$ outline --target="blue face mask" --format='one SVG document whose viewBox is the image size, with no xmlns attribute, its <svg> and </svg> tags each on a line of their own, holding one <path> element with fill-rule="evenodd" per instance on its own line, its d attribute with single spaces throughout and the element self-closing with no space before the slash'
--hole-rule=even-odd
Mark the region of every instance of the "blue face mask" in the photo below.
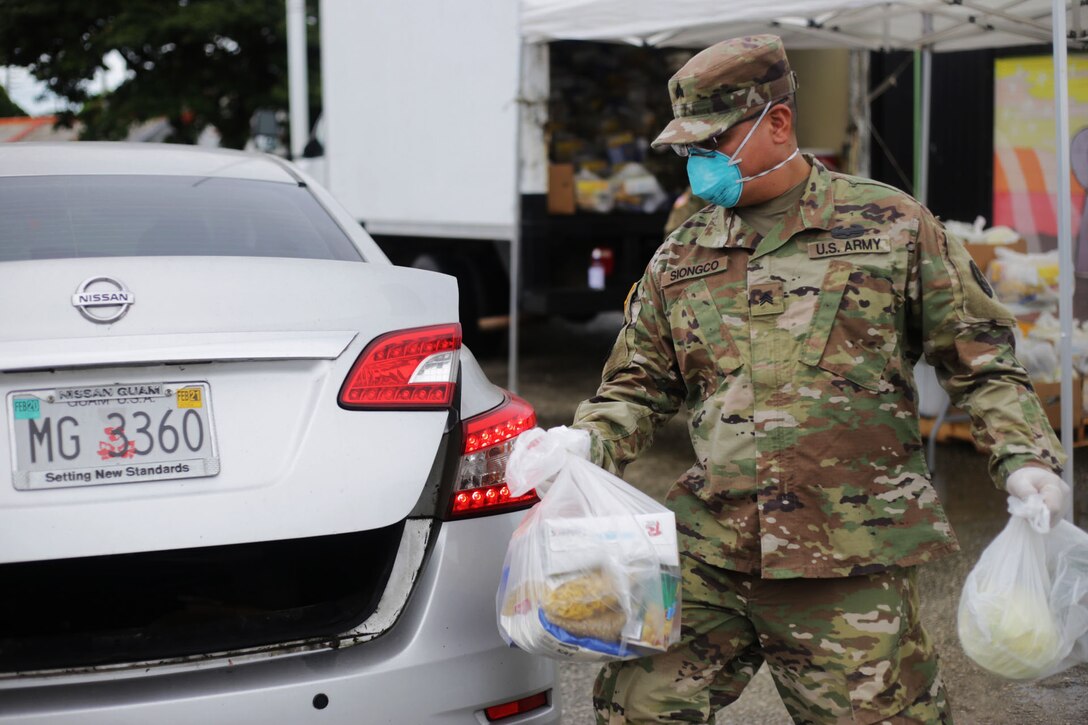
<svg viewBox="0 0 1088 725">
<path fill-rule="evenodd" d="M 788 157 L 771 168 L 749 177 L 743 177 L 739 168 L 741 159 L 738 155 L 752 135 L 772 105 L 768 104 L 735 151 L 733 157 L 718 151 L 708 151 L 694 147 L 690 147 L 687 165 L 687 171 L 692 190 L 695 195 L 712 203 L 727 208 L 735 207 L 740 199 L 744 182 L 754 180 L 781 168 L 798 154 L 799 149 L 795 149 Z"/>
</svg>

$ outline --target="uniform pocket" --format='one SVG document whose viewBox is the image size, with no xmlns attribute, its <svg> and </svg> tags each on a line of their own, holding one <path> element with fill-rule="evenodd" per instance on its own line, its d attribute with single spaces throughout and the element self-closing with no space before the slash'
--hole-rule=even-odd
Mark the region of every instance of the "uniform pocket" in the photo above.
<svg viewBox="0 0 1088 725">
<path fill-rule="evenodd" d="M 699 279 L 686 285 L 682 295 L 672 306 L 670 313 L 674 345 L 680 370 L 690 390 L 693 385 L 699 387 L 703 400 L 717 389 L 724 377 L 742 366 L 743 361 L 738 348 L 729 329 L 731 322 L 721 311 L 715 301 L 705 280 Z"/>
<path fill-rule="evenodd" d="M 932 686 L 937 675 L 938 664 L 932 641 L 923 629 L 919 619 L 919 604 L 915 570 L 894 567 L 872 578 L 873 586 L 881 586 L 888 594 L 897 593 L 899 602 L 885 601 L 883 610 L 876 608 L 876 612 L 898 612 L 898 627 L 892 627 L 893 622 L 879 615 L 872 621 L 864 613 L 855 619 L 858 635 L 876 644 L 868 648 L 868 658 L 849 667 L 846 677 L 855 722 L 861 724 L 882 722 L 897 715 L 913 722 L 923 711 L 904 712 Z M 884 623 L 889 625 L 885 631 L 879 631 Z"/>
<path fill-rule="evenodd" d="M 886 367 L 897 346 L 896 314 L 898 306 L 893 281 L 876 273 L 841 260 L 835 260 L 830 263 L 821 288 L 820 299 L 809 334 L 802 349 L 801 361 L 846 379 L 866 389 L 877 390 Z"/>
</svg>

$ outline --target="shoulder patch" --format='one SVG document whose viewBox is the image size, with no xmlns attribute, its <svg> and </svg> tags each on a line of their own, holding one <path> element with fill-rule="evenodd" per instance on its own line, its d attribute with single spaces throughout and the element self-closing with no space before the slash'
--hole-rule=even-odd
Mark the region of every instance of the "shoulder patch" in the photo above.
<svg viewBox="0 0 1088 725">
<path fill-rule="evenodd" d="M 974 260 L 970 260 L 970 268 L 973 276 L 981 289 L 988 297 L 993 298 L 994 296 L 994 292 L 985 276 Z"/>
<path fill-rule="evenodd" d="M 669 285 L 727 270 L 727 258 L 723 256 L 709 261 L 694 264 L 690 264 L 669 269 L 665 269 L 661 274 L 660 285 L 663 288 Z"/>
</svg>

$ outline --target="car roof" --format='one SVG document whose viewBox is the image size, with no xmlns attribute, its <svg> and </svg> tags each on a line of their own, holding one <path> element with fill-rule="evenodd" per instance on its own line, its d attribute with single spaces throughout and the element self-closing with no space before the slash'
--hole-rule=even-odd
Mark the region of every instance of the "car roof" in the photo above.
<svg viewBox="0 0 1088 725">
<path fill-rule="evenodd" d="M 72 175 L 143 175 L 211 177 L 294 183 L 299 181 L 274 157 L 260 153 L 173 144 L 106 142 L 67 142 L 63 143 L 16 143 L 0 144 L 0 177 Z"/>
</svg>

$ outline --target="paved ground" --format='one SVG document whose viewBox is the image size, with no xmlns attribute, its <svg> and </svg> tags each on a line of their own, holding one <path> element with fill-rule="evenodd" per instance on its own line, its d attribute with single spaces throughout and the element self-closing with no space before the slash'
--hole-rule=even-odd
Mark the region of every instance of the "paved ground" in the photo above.
<svg viewBox="0 0 1088 725">
<path fill-rule="evenodd" d="M 957 641 L 954 618 L 962 581 L 984 547 L 1005 524 L 1004 497 L 989 483 L 984 457 L 965 444 L 947 444 L 937 450 L 937 484 L 963 551 L 921 571 L 923 621 L 936 641 L 957 723 L 986 725 L 1011 724 L 1082 725 L 1088 721 L 1088 665 L 1036 683 L 1013 683 L 987 674 L 966 658 Z M 569 423 L 578 402 L 594 393 L 602 364 L 622 320 L 617 314 L 602 315 L 589 324 L 535 321 L 522 326 L 519 392 L 536 407 L 542 427 Z M 627 481 L 661 497 L 677 476 L 689 467 L 692 456 L 682 416 L 677 416 L 657 437 L 653 449 L 627 470 Z M 776 725 L 790 721 L 769 677 L 763 669 L 739 701 L 720 713 L 717 724 Z M 563 664 L 561 670 L 565 725 L 581 725 L 593 722 L 589 699 L 597 666 Z M 1088 503 L 1088 449 L 1080 449 L 1077 458 L 1079 504 Z M 500 353 L 481 360 L 489 378 L 502 385 L 507 379 L 505 357 Z"/>
</svg>

